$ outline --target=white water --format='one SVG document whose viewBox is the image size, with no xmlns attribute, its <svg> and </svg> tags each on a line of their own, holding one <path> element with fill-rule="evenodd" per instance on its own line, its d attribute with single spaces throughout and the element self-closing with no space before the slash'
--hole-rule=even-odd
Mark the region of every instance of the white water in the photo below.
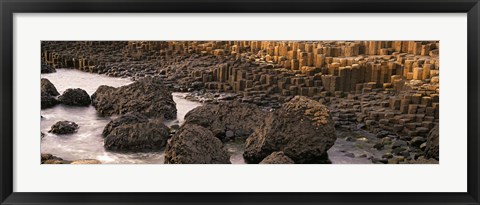
<svg viewBox="0 0 480 205">
<path fill-rule="evenodd" d="M 95 159 L 99 160 L 103 163 L 118 163 L 122 164 L 133 163 L 163 163 L 164 159 L 164 152 L 136 153 L 119 153 L 106 151 L 103 146 L 103 139 L 101 136 L 103 129 L 109 121 L 117 116 L 107 117 L 102 117 L 97 114 L 93 106 L 85 107 L 77 107 L 73 106 L 57 105 L 56 107 L 41 110 L 42 119 L 41 120 L 41 130 L 45 135 L 41 143 L 41 153 L 49 153 L 67 160 L 88 159 Z M 49 79 L 55 86 L 60 93 L 69 88 L 80 88 L 85 90 L 89 95 L 93 94 L 100 85 L 106 85 L 118 87 L 132 83 L 129 79 L 114 78 L 101 75 L 83 72 L 77 70 L 63 69 L 57 69 L 57 73 L 43 74 L 40 77 Z M 201 105 L 200 103 L 186 100 L 182 98 L 185 95 L 181 93 L 173 93 L 173 98 L 177 105 L 177 119 L 165 123 L 168 125 L 183 123 L 185 114 L 189 111 Z M 69 135 L 58 135 L 47 133 L 52 124 L 61 120 L 69 120 L 77 123 L 80 127 L 77 133 Z"/>
</svg>

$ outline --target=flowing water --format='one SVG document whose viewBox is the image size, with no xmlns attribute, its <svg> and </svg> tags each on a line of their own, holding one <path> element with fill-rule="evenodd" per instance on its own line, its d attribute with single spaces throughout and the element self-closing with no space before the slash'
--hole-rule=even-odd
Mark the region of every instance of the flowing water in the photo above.
<svg viewBox="0 0 480 205">
<path fill-rule="evenodd" d="M 99 116 L 93 106 L 85 107 L 66 106 L 61 104 L 51 108 L 41 110 L 41 130 L 45 135 L 41 143 L 41 152 L 51 154 L 63 158 L 64 160 L 95 159 L 99 160 L 103 163 L 118 164 L 141 163 L 163 163 L 164 159 L 164 151 L 143 153 L 125 153 L 111 152 L 104 149 L 101 134 L 106 124 L 118 116 L 104 117 Z M 116 78 L 69 69 L 57 69 L 57 73 L 43 74 L 40 77 L 49 79 L 55 86 L 60 93 L 69 88 L 79 88 L 83 89 L 91 96 L 100 85 L 106 85 L 118 87 L 132 83 L 129 79 Z M 345 149 L 356 149 L 354 145 L 340 138 L 329 151 L 330 158 L 333 163 L 370 163 L 366 158 L 353 158 L 344 156 Z M 188 100 L 185 99 L 186 93 L 173 93 L 173 98 L 176 103 L 177 109 L 177 119 L 165 122 L 167 126 L 175 124 L 183 124 L 185 113 L 203 104 Z M 77 123 L 80 127 L 77 133 L 66 135 L 56 135 L 47 132 L 54 123 L 62 120 L 69 120 Z M 241 164 L 245 163 L 242 156 L 244 144 L 240 141 L 226 143 L 225 145 L 231 156 L 231 162 L 235 164 Z M 360 148 L 353 152 L 357 155 L 363 151 Z"/>
</svg>

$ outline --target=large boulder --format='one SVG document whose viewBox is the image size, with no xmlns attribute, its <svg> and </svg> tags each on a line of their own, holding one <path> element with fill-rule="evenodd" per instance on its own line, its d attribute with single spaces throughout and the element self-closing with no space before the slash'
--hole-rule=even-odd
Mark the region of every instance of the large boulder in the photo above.
<svg viewBox="0 0 480 205">
<path fill-rule="evenodd" d="M 77 132 L 79 128 L 78 124 L 74 123 L 76 122 L 66 121 L 59 121 L 50 127 L 52 128 L 47 132 L 61 135 L 66 134 L 71 134 Z"/>
<path fill-rule="evenodd" d="M 428 133 L 427 137 L 425 153 L 425 156 L 428 158 L 435 158 L 433 159 L 439 160 L 439 124 L 438 124 Z"/>
<path fill-rule="evenodd" d="M 137 113 L 128 113 L 126 114 L 121 116 L 109 122 L 105 127 L 102 133 L 102 136 L 105 137 L 109 135 L 112 131 L 114 129 L 119 126 L 129 124 L 145 123 L 148 122 L 148 117 L 147 119 L 144 115 Z"/>
<path fill-rule="evenodd" d="M 316 101 L 311 100 L 305 97 L 297 96 L 288 102 L 283 104 L 281 108 L 275 111 L 266 117 L 264 121 L 246 141 L 246 147 L 243 156 L 248 163 L 258 163 L 273 152 L 282 151 L 296 163 L 300 164 L 305 163 L 329 163 L 327 151 L 334 143 L 336 139 L 335 133 L 334 124 L 327 107 Z"/>
<path fill-rule="evenodd" d="M 177 112 L 175 103 L 172 95 L 163 84 L 160 78 L 147 77 L 131 84 L 117 88 L 106 86 L 100 86 L 92 96 L 92 103 L 98 113 L 107 116 L 115 114 L 123 114 L 131 112 L 138 112 L 145 115 L 147 117 L 163 117 L 166 119 L 172 119 L 176 118 L 176 114 Z"/>
<path fill-rule="evenodd" d="M 86 91 L 82 89 L 78 88 L 70 88 L 66 90 L 65 90 L 62 95 L 58 98 L 61 103 L 66 105 L 79 106 L 88 106 L 92 103 L 90 97 Z"/>
<path fill-rule="evenodd" d="M 44 78 L 42 78 L 41 81 L 41 92 L 44 93 L 48 94 L 52 96 L 56 96 L 60 95 L 60 94 L 55 87 L 48 79 Z"/>
<path fill-rule="evenodd" d="M 224 147 L 221 141 L 213 135 L 211 131 L 203 127 L 193 124 L 184 124 L 168 142 L 165 153 L 165 163 L 168 164 L 230 164 L 230 157 L 228 152 Z"/>
<path fill-rule="evenodd" d="M 159 151 L 164 148 L 167 142 L 169 135 L 169 129 L 161 122 L 163 120 L 155 119 L 150 121 L 144 122 L 132 123 L 128 123 L 120 124 L 113 128 L 105 137 L 104 142 L 104 146 L 107 150 L 118 151 L 133 151 L 137 152 L 152 151 Z"/>
<path fill-rule="evenodd" d="M 261 161 L 260 164 L 294 164 L 294 161 L 287 156 L 281 151 L 279 152 L 274 152 Z"/>
<path fill-rule="evenodd" d="M 56 72 L 56 69 L 49 65 L 45 64 L 41 64 L 41 73 L 51 73 Z"/>
<path fill-rule="evenodd" d="M 53 107 L 58 104 L 59 104 L 59 101 L 53 96 L 52 96 L 45 92 L 41 92 L 41 109 L 45 109 L 48 108 Z"/>
<path fill-rule="evenodd" d="M 184 124 L 194 124 L 202 126 L 210 130 L 217 137 L 223 141 L 235 137 L 248 137 L 254 130 L 254 128 L 261 124 L 267 114 L 267 112 L 262 111 L 258 106 L 250 104 L 245 104 L 235 101 L 233 102 L 228 102 L 217 104 L 209 104 L 195 108 L 186 114 Z"/>
</svg>

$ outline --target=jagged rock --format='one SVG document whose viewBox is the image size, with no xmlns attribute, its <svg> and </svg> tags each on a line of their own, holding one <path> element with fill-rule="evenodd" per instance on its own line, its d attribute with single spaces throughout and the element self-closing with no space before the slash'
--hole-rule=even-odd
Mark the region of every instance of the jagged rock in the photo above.
<svg viewBox="0 0 480 205">
<path fill-rule="evenodd" d="M 41 92 L 41 109 L 44 109 L 53 107 L 58 104 L 59 104 L 59 102 L 55 97 L 48 94 L 44 92 Z"/>
<path fill-rule="evenodd" d="M 119 123 L 105 136 L 104 142 L 104 146 L 107 150 L 124 151 L 159 151 L 165 147 L 167 140 L 169 136 L 169 129 L 162 122 L 162 120 L 156 119 L 149 121 L 138 121 L 136 124 L 131 121 L 123 121 L 123 124 Z"/>
<path fill-rule="evenodd" d="M 71 162 L 70 164 L 100 164 L 102 163 L 98 160 L 94 159 L 83 159 L 79 160 L 76 160 Z"/>
<path fill-rule="evenodd" d="M 229 154 L 219 139 L 215 137 L 211 131 L 203 127 L 193 124 L 185 124 L 179 129 L 171 139 L 169 139 L 165 153 L 165 163 L 170 164 L 230 164 L 229 158 L 230 158 Z"/>
<path fill-rule="evenodd" d="M 294 164 L 294 161 L 287 156 L 281 151 L 279 152 L 274 152 L 272 153 L 261 161 L 260 164 Z"/>
<path fill-rule="evenodd" d="M 55 87 L 48 79 L 44 78 L 42 78 L 41 81 L 41 92 L 44 93 L 48 94 L 52 96 L 56 96 L 60 95 L 60 94 Z"/>
<path fill-rule="evenodd" d="M 49 65 L 45 64 L 41 64 L 41 73 L 51 73 L 56 72 L 56 69 Z"/>
<path fill-rule="evenodd" d="M 433 158 L 437 160 L 439 160 L 439 124 L 437 124 L 428 134 L 426 143 L 425 156 L 428 158 Z"/>
<path fill-rule="evenodd" d="M 59 95 L 59 100 L 62 104 L 76 106 L 88 106 L 91 104 L 91 100 L 89 95 L 88 94 L 85 90 L 79 88 L 75 88 L 75 89 L 70 88 L 63 92 L 63 93 L 60 97 Z"/>
<path fill-rule="evenodd" d="M 66 121 L 60 121 L 56 123 L 55 123 L 48 132 L 61 135 L 64 134 L 71 134 L 77 132 L 77 131 L 79 128 L 78 124 L 74 123 L 76 122 Z"/>
<path fill-rule="evenodd" d="M 145 115 L 147 117 L 163 117 L 166 119 L 174 119 L 177 112 L 175 103 L 171 94 L 162 83 L 160 78 L 155 78 L 147 77 L 131 84 L 117 88 L 106 86 L 100 86 L 92 96 L 92 102 L 98 113 L 108 116 L 115 114 L 123 114 L 131 112 L 138 112 Z"/>
<path fill-rule="evenodd" d="M 185 124 L 194 124 L 202 126 L 213 132 L 215 136 L 219 138 L 223 141 L 228 138 L 239 137 L 248 137 L 254 130 L 254 128 L 261 124 L 267 114 L 267 113 L 263 111 L 256 105 L 240 103 L 236 101 L 232 102 L 228 102 L 217 104 L 209 104 L 195 108 L 186 114 L 185 119 Z"/>
<path fill-rule="evenodd" d="M 246 147 L 243 155 L 246 161 L 250 163 L 257 163 L 273 152 L 278 151 L 282 151 L 296 163 L 329 163 L 327 151 L 334 143 L 336 139 L 334 124 L 327 108 L 319 102 L 311 100 L 305 97 L 297 96 L 288 102 L 283 104 L 281 108 L 268 115 L 263 122 L 246 141 Z"/>
<path fill-rule="evenodd" d="M 131 124 L 142 123 L 148 122 L 148 118 L 147 118 L 141 114 L 137 113 L 128 113 L 126 114 L 121 116 L 109 122 L 105 127 L 102 133 L 102 136 L 105 137 L 112 132 L 113 129 L 121 125 Z"/>
</svg>

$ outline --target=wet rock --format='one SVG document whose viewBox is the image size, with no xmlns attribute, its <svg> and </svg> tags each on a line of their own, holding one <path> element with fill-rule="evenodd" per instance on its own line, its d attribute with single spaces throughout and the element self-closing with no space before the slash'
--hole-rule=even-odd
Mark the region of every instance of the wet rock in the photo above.
<svg viewBox="0 0 480 205">
<path fill-rule="evenodd" d="M 102 133 L 102 136 L 105 137 L 112 132 L 113 129 L 121 125 L 131 124 L 142 123 L 148 122 L 148 118 L 147 118 L 143 115 L 139 113 L 128 113 L 126 114 L 121 116 L 109 122 L 105 127 Z"/>
<path fill-rule="evenodd" d="M 107 150 L 120 151 L 159 151 L 165 147 L 169 134 L 169 129 L 161 122 L 163 120 L 155 119 L 150 121 L 134 123 L 130 121 L 123 121 L 123 124 L 117 124 L 105 137 L 104 142 L 104 146 Z"/>
<path fill-rule="evenodd" d="M 98 160 L 94 159 L 83 159 L 79 160 L 76 160 L 71 162 L 70 164 L 100 164 L 102 163 Z"/>
<path fill-rule="evenodd" d="M 169 138 L 165 154 L 165 163 L 168 164 L 230 164 L 229 158 L 230 158 L 228 151 L 224 147 L 221 141 L 213 135 L 211 131 L 201 126 L 193 124 L 184 124 L 175 134 L 170 140 Z"/>
<path fill-rule="evenodd" d="M 61 158 L 57 157 L 50 154 L 44 153 L 42 153 L 41 156 L 41 164 L 68 164 L 71 162 L 69 161 L 64 160 Z"/>
<path fill-rule="evenodd" d="M 62 104 L 76 106 L 88 106 L 92 103 L 90 97 L 86 91 L 82 89 L 78 88 L 70 88 L 63 92 L 63 93 L 58 99 Z"/>
<path fill-rule="evenodd" d="M 410 141 L 410 145 L 416 147 L 420 147 L 421 145 L 422 144 L 427 141 L 426 140 L 426 139 L 422 137 L 415 137 Z"/>
<path fill-rule="evenodd" d="M 267 113 L 261 110 L 258 106 L 249 104 L 240 103 L 235 101 L 236 102 L 228 102 L 216 104 L 209 104 L 195 108 L 186 114 L 185 119 L 185 124 L 194 124 L 202 126 L 210 130 L 214 135 L 222 140 L 235 137 L 247 137 L 253 132 L 255 127 L 258 127 L 264 119 Z"/>
<path fill-rule="evenodd" d="M 426 143 L 425 156 L 428 158 L 433 158 L 437 160 L 439 160 L 439 125 L 437 124 L 428 134 Z"/>
<path fill-rule="evenodd" d="M 274 152 L 272 153 L 261 161 L 260 164 L 294 164 L 294 161 L 287 156 L 281 151 L 279 152 Z"/>
<path fill-rule="evenodd" d="M 45 64 L 41 64 L 41 73 L 51 73 L 56 72 L 56 69 L 49 65 Z"/>
<path fill-rule="evenodd" d="M 245 151 L 243 155 L 246 161 L 250 163 L 258 163 L 267 156 L 276 151 L 282 151 L 296 163 L 329 163 L 327 151 L 334 143 L 336 139 L 334 124 L 327 108 L 319 102 L 311 100 L 305 97 L 297 96 L 288 102 L 283 104 L 281 108 L 268 115 L 262 123 L 247 140 Z"/>
<path fill-rule="evenodd" d="M 59 102 L 55 97 L 48 94 L 44 92 L 42 92 L 41 95 L 41 109 L 44 109 L 53 107 L 58 104 L 59 104 Z"/>
<path fill-rule="evenodd" d="M 378 150 L 382 150 L 384 147 L 385 146 L 381 143 L 376 143 L 373 147 Z"/>
<path fill-rule="evenodd" d="M 71 134 L 77 132 L 77 131 L 79 128 L 78 124 L 74 123 L 76 122 L 66 121 L 60 121 L 56 123 L 55 123 L 48 132 L 51 133 L 62 135 L 63 134 Z"/>
<path fill-rule="evenodd" d="M 43 139 L 45 135 L 42 131 L 41 134 L 41 139 Z"/>
<path fill-rule="evenodd" d="M 44 78 L 42 78 L 41 81 L 41 92 L 52 96 L 56 96 L 60 95 L 60 94 L 55 87 L 48 79 Z"/>
<path fill-rule="evenodd" d="M 172 119 L 176 118 L 176 114 L 177 112 L 175 103 L 172 95 L 162 83 L 160 78 L 155 78 L 147 77 L 131 84 L 117 88 L 101 85 L 92 96 L 92 104 L 100 114 L 108 116 L 115 114 L 123 114 L 131 112 L 137 112 L 143 114 L 147 117 L 163 117 L 166 119 Z"/>
</svg>

